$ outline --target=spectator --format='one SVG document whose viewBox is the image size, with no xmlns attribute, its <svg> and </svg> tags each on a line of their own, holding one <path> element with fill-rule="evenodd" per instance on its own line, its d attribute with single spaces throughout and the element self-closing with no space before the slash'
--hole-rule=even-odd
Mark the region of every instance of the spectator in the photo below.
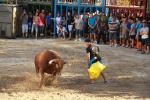
<svg viewBox="0 0 150 100">
<path fill-rule="evenodd" d="M 76 18 L 74 23 L 75 23 L 76 37 L 75 41 L 79 41 L 77 40 L 81 41 L 81 31 L 83 28 L 83 20 L 78 18 L 80 17 L 77 15 L 76 14 Z"/>
<path fill-rule="evenodd" d="M 127 23 L 126 22 L 126 18 L 123 18 L 123 21 L 120 26 L 120 41 L 121 39 L 120 43 L 122 43 L 121 47 L 124 47 L 125 45 L 125 41 L 127 36 L 126 35 L 127 30 L 126 29 Z"/>
<path fill-rule="evenodd" d="M 110 46 L 111 48 L 114 44 L 115 47 L 117 47 L 117 33 L 118 27 L 117 29 L 118 23 L 117 25 L 114 15 L 112 18 L 112 22 L 109 22 L 108 27 L 109 25 L 109 36 L 110 42 Z"/>
<path fill-rule="evenodd" d="M 25 10 L 24 10 L 20 18 L 21 21 L 22 19 L 22 35 L 23 39 L 25 37 L 27 38 L 28 36 L 28 16 Z M 24 35 L 25 35 L 25 36 L 24 36 Z"/>
<path fill-rule="evenodd" d="M 57 25 L 60 25 L 61 23 L 61 18 L 59 13 L 57 13 L 56 21 Z"/>
<path fill-rule="evenodd" d="M 106 26 L 107 28 L 105 21 L 104 22 L 104 17 L 101 17 L 101 20 L 99 20 L 97 25 L 98 33 L 97 40 L 97 44 L 101 43 L 100 42 L 100 37 L 102 36 L 104 44 L 106 44 Z"/>
<path fill-rule="evenodd" d="M 149 45 L 148 41 L 149 43 L 148 38 L 149 29 L 150 28 L 146 27 L 146 21 L 145 20 L 141 23 L 143 23 L 143 27 L 140 29 L 140 33 L 142 36 L 141 37 L 142 41 L 141 39 L 142 46 L 142 50 L 141 54 L 145 54 L 146 48 L 147 46 L 147 52 L 150 53 L 149 50 Z"/>
<path fill-rule="evenodd" d="M 63 17 L 62 22 L 63 27 L 66 27 L 66 19 L 67 18 Z"/>
<path fill-rule="evenodd" d="M 137 51 L 142 51 L 141 38 L 140 30 L 143 26 L 141 22 L 141 18 L 140 20 L 139 18 L 138 23 L 136 27 L 137 27 L 137 38 L 140 45 L 140 49 L 139 47 Z"/>
<path fill-rule="evenodd" d="M 28 30 L 30 31 L 28 31 L 31 36 L 31 32 L 33 20 L 33 16 L 31 12 L 29 12 L 28 21 Z"/>
<path fill-rule="evenodd" d="M 46 25 L 45 37 L 47 37 L 47 33 L 50 33 L 51 31 L 51 12 L 48 13 L 50 14 L 46 16 L 45 26 Z"/>
<path fill-rule="evenodd" d="M 65 40 L 66 38 L 67 31 L 66 28 L 61 25 L 57 26 L 58 31 L 57 29 L 58 38 L 59 37 L 61 37 L 61 39 Z"/>
<path fill-rule="evenodd" d="M 87 13 L 86 16 L 84 19 L 84 33 L 85 35 L 84 36 L 88 38 L 89 38 L 89 34 L 88 29 L 89 31 L 88 21 L 89 15 Z"/>
<path fill-rule="evenodd" d="M 131 27 L 129 35 L 130 37 L 131 44 L 131 48 L 134 48 L 135 38 L 136 33 L 135 32 L 135 26 L 136 28 L 133 17 L 131 20 Z"/>
<path fill-rule="evenodd" d="M 93 40 L 93 34 L 94 36 L 94 42 L 98 42 L 96 40 L 96 28 L 95 30 L 96 22 L 96 16 L 95 18 L 91 12 L 90 15 L 90 16 L 88 20 L 88 24 L 90 29 L 90 38 L 92 42 Z"/>
<path fill-rule="evenodd" d="M 127 27 L 126 40 L 126 46 L 124 47 L 128 48 L 129 44 L 129 35 L 131 27 L 131 18 L 129 18 L 127 23 Z"/>
<path fill-rule="evenodd" d="M 71 40 L 72 36 L 72 32 L 74 21 L 74 17 L 70 14 L 72 13 L 68 12 L 68 19 L 67 17 L 68 24 L 69 36 L 68 40 Z"/>
<path fill-rule="evenodd" d="M 45 19 L 44 9 L 42 9 L 41 14 L 40 12 L 39 16 L 43 24 L 43 26 L 40 26 L 40 35 L 43 36 L 44 34 L 43 35 L 44 31 Z M 46 37 L 46 36 L 45 35 L 45 37 Z"/>
<path fill-rule="evenodd" d="M 110 13 L 110 17 L 108 18 L 108 22 L 112 22 L 112 13 Z"/>
<path fill-rule="evenodd" d="M 37 12 L 36 12 L 34 17 L 33 18 L 32 30 L 31 31 L 33 35 L 34 28 L 36 33 L 35 34 L 35 40 L 37 40 L 38 32 L 38 22 L 41 21 L 40 17 L 39 17 Z"/>
</svg>

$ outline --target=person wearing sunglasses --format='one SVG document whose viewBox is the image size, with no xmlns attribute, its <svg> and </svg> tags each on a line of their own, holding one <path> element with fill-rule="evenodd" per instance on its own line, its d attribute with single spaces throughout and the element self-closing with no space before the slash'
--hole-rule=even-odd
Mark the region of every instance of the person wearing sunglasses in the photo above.
<svg viewBox="0 0 150 100">
<path fill-rule="evenodd" d="M 149 28 L 147 27 L 146 26 L 146 21 L 144 19 L 142 23 L 143 25 L 143 26 L 140 30 L 141 37 L 142 41 L 141 39 L 142 50 L 141 54 L 145 54 L 146 48 L 148 53 L 150 52 L 149 50 L 148 39 Z"/>
</svg>

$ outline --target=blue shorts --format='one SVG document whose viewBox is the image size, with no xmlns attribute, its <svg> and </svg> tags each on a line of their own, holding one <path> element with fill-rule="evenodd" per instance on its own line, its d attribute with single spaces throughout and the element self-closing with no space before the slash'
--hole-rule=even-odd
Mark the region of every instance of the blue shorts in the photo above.
<svg viewBox="0 0 150 100">
<path fill-rule="evenodd" d="M 90 26 L 90 34 L 95 34 L 96 33 L 96 29 L 94 28 L 93 30 Z"/>
<path fill-rule="evenodd" d="M 76 35 L 78 34 L 81 34 L 81 29 L 76 29 L 76 33 L 75 31 Z"/>
<path fill-rule="evenodd" d="M 117 39 L 117 32 L 113 32 L 115 33 L 109 33 L 109 39 L 111 40 L 113 37 L 116 41 Z"/>
</svg>

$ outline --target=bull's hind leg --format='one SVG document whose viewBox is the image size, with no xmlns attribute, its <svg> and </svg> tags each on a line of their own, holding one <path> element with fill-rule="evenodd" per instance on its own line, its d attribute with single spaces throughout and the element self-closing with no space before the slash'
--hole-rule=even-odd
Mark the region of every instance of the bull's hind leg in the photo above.
<svg viewBox="0 0 150 100">
<path fill-rule="evenodd" d="M 35 66 L 36 72 L 36 76 L 40 77 L 39 76 L 39 67 L 37 66 Z"/>
<path fill-rule="evenodd" d="M 41 70 L 41 81 L 39 87 L 40 88 L 41 88 L 43 83 L 44 77 L 44 70 Z"/>
</svg>

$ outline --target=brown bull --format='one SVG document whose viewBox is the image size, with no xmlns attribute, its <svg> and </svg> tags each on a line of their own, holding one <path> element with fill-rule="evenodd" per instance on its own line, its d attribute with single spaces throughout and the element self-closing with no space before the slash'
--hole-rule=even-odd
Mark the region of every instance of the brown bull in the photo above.
<svg viewBox="0 0 150 100">
<path fill-rule="evenodd" d="M 65 63 L 64 61 L 56 51 L 49 50 L 42 52 L 38 53 L 35 57 L 35 65 L 36 73 L 39 77 L 39 69 L 41 73 L 41 80 L 40 85 L 39 87 L 41 88 L 43 83 L 44 75 L 44 73 L 52 74 L 55 78 L 57 74 L 58 75 L 61 75 L 61 73 L 63 66 Z"/>
</svg>

